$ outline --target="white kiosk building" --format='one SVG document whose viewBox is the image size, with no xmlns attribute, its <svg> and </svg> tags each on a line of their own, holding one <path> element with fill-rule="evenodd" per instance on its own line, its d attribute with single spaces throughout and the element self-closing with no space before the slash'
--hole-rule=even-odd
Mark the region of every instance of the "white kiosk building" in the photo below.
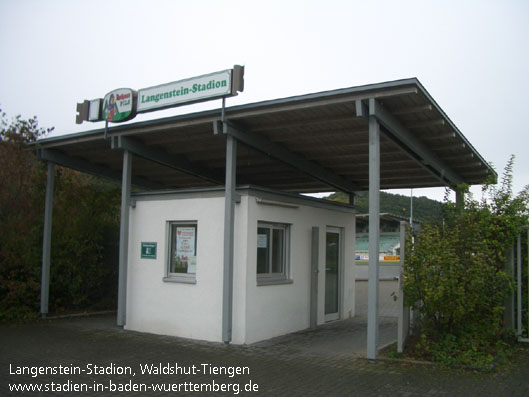
<svg viewBox="0 0 529 397">
<path fill-rule="evenodd" d="M 455 190 L 460 183 L 481 184 L 493 171 L 417 80 L 411 79 L 348 88 L 124 125 L 42 140 L 36 145 L 41 160 L 49 162 L 45 217 L 41 313 L 47 314 L 54 171 L 55 164 L 122 181 L 120 259 L 117 323 L 127 329 L 212 341 L 250 343 L 354 315 L 355 191 L 369 191 L 368 358 L 375 359 L 378 351 L 379 189 L 449 186 Z M 351 195 L 351 205 L 332 203 L 300 195 L 304 193 L 341 190 Z M 150 105 L 159 97 L 145 90 L 144 106 Z M 133 91 L 122 91 L 118 97 L 134 97 Z"/>
</svg>

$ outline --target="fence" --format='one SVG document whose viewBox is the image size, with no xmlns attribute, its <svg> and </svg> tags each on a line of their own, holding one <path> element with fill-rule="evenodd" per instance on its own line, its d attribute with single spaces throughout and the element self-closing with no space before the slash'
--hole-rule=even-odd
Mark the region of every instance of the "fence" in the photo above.
<svg viewBox="0 0 529 397">
<path fill-rule="evenodd" d="M 516 303 L 514 303 L 514 294 L 512 295 L 510 305 L 507 306 L 507 309 L 511 308 L 509 315 L 512 319 L 511 324 L 516 323 L 516 332 L 519 342 L 529 342 L 529 226 L 525 226 L 520 232 L 514 245 L 511 251 L 510 260 L 510 271 L 514 275 L 514 264 L 516 261 L 516 273 L 515 277 L 516 287 Z M 524 261 L 523 239 L 524 231 L 527 236 L 527 250 Z M 524 316 L 527 323 L 527 328 L 523 328 Z M 514 321 L 514 308 L 516 308 L 516 321 Z M 524 273 L 524 262 L 528 264 Z M 523 282 L 525 277 L 526 283 Z M 525 308 L 524 301 L 526 302 Z"/>
</svg>

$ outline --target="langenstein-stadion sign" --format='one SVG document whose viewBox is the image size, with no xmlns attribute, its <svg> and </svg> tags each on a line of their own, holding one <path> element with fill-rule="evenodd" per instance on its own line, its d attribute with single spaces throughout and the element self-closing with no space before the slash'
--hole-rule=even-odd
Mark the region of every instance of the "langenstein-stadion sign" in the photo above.
<svg viewBox="0 0 529 397">
<path fill-rule="evenodd" d="M 80 124 L 84 121 L 96 121 L 119 122 L 132 119 L 138 113 L 142 113 L 231 96 L 235 96 L 244 89 L 244 67 L 235 64 L 233 69 L 226 70 L 160 85 L 141 89 L 137 92 L 133 90 L 123 88 L 111 91 L 105 95 L 104 99 L 86 100 L 82 103 L 77 104 L 77 113 L 76 123 Z"/>
<path fill-rule="evenodd" d="M 231 81 L 232 73 L 232 69 L 206 75 L 170 83 L 158 86 L 142 89 L 138 91 L 137 112 L 144 112 L 171 107 L 185 103 L 195 102 L 228 96 L 230 96 L 232 91 Z"/>
</svg>

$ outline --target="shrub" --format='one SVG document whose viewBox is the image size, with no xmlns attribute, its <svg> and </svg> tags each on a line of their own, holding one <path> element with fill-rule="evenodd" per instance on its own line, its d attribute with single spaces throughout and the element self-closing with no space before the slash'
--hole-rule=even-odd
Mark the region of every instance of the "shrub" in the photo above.
<svg viewBox="0 0 529 397">
<path fill-rule="evenodd" d="M 529 202 L 529 185 L 515 198 L 512 193 L 512 169 L 514 158 L 512 157 L 503 176 L 503 182 L 499 188 L 491 184 L 484 185 L 484 198 L 479 203 L 467 194 L 463 209 L 446 203 L 444 223 L 426 226 L 418 236 L 414 247 L 407 250 L 404 273 L 406 280 L 404 288 L 407 303 L 419 311 L 421 315 L 421 339 L 419 346 L 429 358 L 447 363 L 457 362 L 465 364 L 487 364 L 493 359 L 493 352 L 502 347 L 502 341 L 507 338 L 509 331 L 504 328 L 503 319 L 506 297 L 512 290 L 512 280 L 505 268 L 507 252 L 523 224 L 527 224 L 527 209 Z"/>
<path fill-rule="evenodd" d="M 56 167 L 52 238 L 50 293 L 49 307 L 51 312 L 56 312 L 95 308 L 113 308 L 117 289 L 117 257 L 119 234 L 119 219 L 120 191 L 118 187 L 89 176 L 60 167 Z M 52 131 L 39 128 L 36 118 L 25 120 L 19 116 L 10 122 L 6 120 L 5 114 L 1 114 L 0 127 L 0 320 L 7 320 L 37 317 L 39 312 L 44 198 L 46 187 L 46 166 L 37 160 L 34 151 L 28 150 L 27 145 Z"/>
</svg>

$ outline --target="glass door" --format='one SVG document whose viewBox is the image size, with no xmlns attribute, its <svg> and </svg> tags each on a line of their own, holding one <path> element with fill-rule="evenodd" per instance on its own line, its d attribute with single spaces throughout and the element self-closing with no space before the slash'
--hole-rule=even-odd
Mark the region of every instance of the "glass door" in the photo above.
<svg viewBox="0 0 529 397">
<path fill-rule="evenodd" d="M 325 288 L 325 321 L 330 321 L 339 319 L 339 288 L 340 284 L 341 236 L 341 231 L 337 228 L 327 228 L 326 237 Z"/>
</svg>

